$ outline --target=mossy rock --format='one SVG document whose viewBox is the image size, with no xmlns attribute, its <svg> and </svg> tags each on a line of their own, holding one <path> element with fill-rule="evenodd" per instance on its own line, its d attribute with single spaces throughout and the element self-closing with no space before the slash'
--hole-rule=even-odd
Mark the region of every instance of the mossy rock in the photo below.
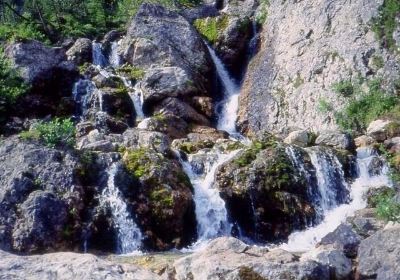
<svg viewBox="0 0 400 280">
<path fill-rule="evenodd" d="M 229 22 L 229 17 L 226 15 L 220 15 L 222 16 L 214 17 L 210 17 L 201 19 L 197 19 L 193 22 L 195 27 L 202 36 L 206 38 L 209 43 L 213 44 L 217 43 L 219 37 L 224 31 L 228 26 Z"/>
</svg>

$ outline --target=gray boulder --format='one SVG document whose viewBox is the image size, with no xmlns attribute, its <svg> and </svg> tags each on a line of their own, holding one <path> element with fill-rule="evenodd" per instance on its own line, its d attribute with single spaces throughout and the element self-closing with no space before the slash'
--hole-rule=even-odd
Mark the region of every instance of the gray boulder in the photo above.
<svg viewBox="0 0 400 280">
<path fill-rule="evenodd" d="M 285 143 L 295 145 L 302 147 L 307 147 L 310 141 L 308 132 L 304 130 L 299 130 L 289 133 L 289 134 L 284 140 Z"/>
<path fill-rule="evenodd" d="M 363 240 L 360 245 L 358 252 L 358 265 L 357 272 L 360 280 L 367 279 L 392 280 L 400 279 L 400 268 L 398 264 L 400 263 L 400 246 L 399 242 L 400 234 L 400 226 L 398 225 L 392 227 L 386 228 L 377 232 L 373 235 Z"/>
<path fill-rule="evenodd" d="M 353 140 L 349 134 L 340 132 L 338 131 L 324 131 L 320 133 L 320 134 L 316 139 L 315 144 L 317 145 L 321 145 L 333 147 L 337 149 L 341 149 L 348 150 L 354 147 L 354 143 Z"/>
<path fill-rule="evenodd" d="M 75 41 L 75 42 L 73 46 L 66 52 L 67 57 L 69 61 L 73 61 L 76 65 L 81 65 L 85 63 L 89 63 L 92 62 L 92 42 L 90 39 L 84 38 L 80 38 Z"/>
<path fill-rule="evenodd" d="M 367 129 L 367 135 L 373 138 L 377 141 L 382 142 L 389 138 L 394 137 L 400 135 L 400 123 L 396 121 L 386 120 L 382 120 L 378 119 L 370 123 Z"/>
<path fill-rule="evenodd" d="M 0 279 L 22 279 L 33 280 L 37 279 L 48 280 L 87 279 L 100 280 L 106 279 L 125 280 L 131 279 L 142 280 L 156 280 L 161 279 L 158 275 L 134 265 L 120 264 L 108 261 L 90 254 L 64 253 L 55 253 L 42 255 L 28 256 L 19 256 L 0 251 Z"/>
</svg>

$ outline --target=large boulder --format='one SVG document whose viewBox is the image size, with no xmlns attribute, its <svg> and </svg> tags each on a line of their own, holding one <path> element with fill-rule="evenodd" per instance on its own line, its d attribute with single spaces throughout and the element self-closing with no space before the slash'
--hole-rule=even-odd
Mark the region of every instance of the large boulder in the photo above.
<svg viewBox="0 0 400 280">
<path fill-rule="evenodd" d="M 315 219 L 315 211 L 310 194 L 315 192 L 315 172 L 307 155 L 302 152 L 305 159 L 305 168 L 309 170 L 310 182 L 305 178 L 293 164 L 291 160 L 280 143 L 271 140 L 267 142 L 256 142 L 250 147 L 240 152 L 231 160 L 223 164 L 216 173 L 216 187 L 221 191 L 221 196 L 226 202 L 226 206 L 232 220 L 238 223 L 243 234 L 259 241 L 269 241 L 286 238 L 294 229 L 303 229 Z"/>
<path fill-rule="evenodd" d="M 193 189 L 189 179 L 183 171 L 179 161 L 146 148 L 126 150 L 123 159 L 126 169 L 136 182 L 131 188 L 124 190 L 125 196 L 129 198 L 133 203 L 133 207 L 138 218 L 138 222 L 145 235 L 144 245 L 151 249 L 164 250 L 174 248 L 181 248 L 189 245 L 195 240 L 196 234 L 196 223 L 194 210 Z"/>
<path fill-rule="evenodd" d="M 84 38 L 80 38 L 78 39 L 77 39 L 72 47 L 68 49 L 66 53 L 68 60 L 72 61 L 77 65 L 81 65 L 85 63 L 89 63 L 92 62 L 92 42 L 90 39 Z"/>
<path fill-rule="evenodd" d="M 353 140 L 349 134 L 340 132 L 338 131 L 322 131 L 315 141 L 315 144 L 329 146 L 338 149 L 348 150 L 353 148 L 354 144 Z"/>
<path fill-rule="evenodd" d="M 23 142 L 15 136 L 4 141 L 0 147 L 0 223 L 3 227 L 0 238 L 0 248 L 7 250 L 14 250 L 20 252 L 40 252 L 65 248 L 73 248 L 79 241 L 79 234 L 81 225 L 79 213 L 83 208 L 82 200 L 84 195 L 84 191 L 76 175 L 79 168 L 79 159 L 71 153 L 48 148 L 36 143 Z"/>
<path fill-rule="evenodd" d="M 145 280 L 156 280 L 161 279 L 158 275 L 137 266 L 125 264 L 120 264 L 108 261 L 90 254 L 79 254 L 69 252 L 30 256 L 20 256 L 0 251 L 0 274 L 3 279 L 41 279 L 45 280 L 56 279 L 105 279 L 126 280 L 130 279 Z"/>
<path fill-rule="evenodd" d="M 204 248 L 188 256 L 175 261 L 174 266 L 177 280 L 192 279 L 196 280 L 205 279 L 215 280 L 220 279 L 306 279 L 330 279 L 328 266 L 320 264 L 314 261 L 298 261 L 298 258 L 292 254 L 279 249 L 272 250 L 262 249 L 255 247 L 249 246 L 234 238 L 222 237 L 212 241 Z"/>
<path fill-rule="evenodd" d="M 262 131 L 279 133 L 287 127 L 301 127 L 315 132 L 337 129 L 335 113 L 340 111 L 349 103 L 349 98 L 335 92 L 332 86 L 342 81 L 358 82 L 357 76 L 368 79 L 376 73 L 391 87 L 399 77 L 399 63 L 393 55 L 383 48 L 371 28 L 371 21 L 379 16 L 384 0 L 353 1 L 344 5 L 340 2 L 320 0 L 304 0 L 302 1 L 271 1 L 267 4 L 260 5 L 259 12 L 265 19 L 262 29 L 260 50 L 250 62 L 240 96 L 239 125 L 243 131 L 252 134 Z M 378 71 L 369 67 L 370 61 L 381 57 L 383 64 Z"/>
<path fill-rule="evenodd" d="M 396 121 L 386 120 L 382 120 L 378 119 L 370 123 L 367 129 L 367 135 L 371 137 L 377 141 L 382 142 L 389 138 L 393 137 L 398 136 L 400 135 L 400 123 Z"/>
<path fill-rule="evenodd" d="M 291 132 L 284 140 L 284 142 L 288 144 L 295 145 L 302 147 L 307 147 L 310 142 L 310 137 L 308 132 L 304 130 L 298 130 Z"/>
<path fill-rule="evenodd" d="M 399 243 L 400 233 L 400 226 L 396 224 L 396 226 L 383 229 L 377 232 L 373 235 L 360 242 L 358 253 L 358 266 L 357 271 L 358 275 L 358 279 L 379 279 L 384 280 L 400 279 L 400 268 L 398 265 L 400 262 L 400 247 Z"/>
<path fill-rule="evenodd" d="M 19 71 L 22 77 L 30 87 L 30 92 L 20 100 L 18 106 L 25 109 L 15 111 L 15 114 L 23 116 L 35 116 L 42 117 L 49 114 L 66 115 L 71 115 L 74 111 L 74 104 L 71 94 L 73 85 L 79 74 L 74 63 L 67 61 L 67 57 L 63 48 L 52 47 L 48 47 L 41 43 L 36 41 L 29 41 L 17 42 L 6 46 L 5 51 L 6 57 L 10 60 L 12 65 Z"/>
</svg>

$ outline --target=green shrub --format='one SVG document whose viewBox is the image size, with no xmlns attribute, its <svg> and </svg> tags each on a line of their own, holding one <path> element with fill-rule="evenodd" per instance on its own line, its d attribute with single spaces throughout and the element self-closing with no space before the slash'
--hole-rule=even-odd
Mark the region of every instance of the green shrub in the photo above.
<svg viewBox="0 0 400 280">
<path fill-rule="evenodd" d="M 73 123 L 70 119 L 62 119 L 56 118 L 49 122 L 41 122 L 33 126 L 30 131 L 22 132 L 20 135 L 22 139 L 30 139 L 42 141 L 48 146 L 53 148 L 57 146 L 64 146 L 73 147 L 75 143 L 75 127 Z"/>
<path fill-rule="evenodd" d="M 383 115 L 391 113 L 398 103 L 398 98 L 389 94 L 382 90 L 380 80 L 374 80 L 369 82 L 369 88 L 368 92 L 360 92 L 359 95 L 352 99 L 342 111 L 336 113 L 336 120 L 339 126 L 346 130 L 354 130 L 361 131 L 365 130 L 369 123 Z"/>
<path fill-rule="evenodd" d="M 390 190 L 380 193 L 376 196 L 372 198 L 371 199 L 372 203 L 376 206 L 376 213 L 378 217 L 386 221 L 399 222 L 400 222 L 400 203 L 396 202 L 395 199 L 396 192 L 394 189 L 390 189 Z"/>
<path fill-rule="evenodd" d="M 214 44 L 217 42 L 220 33 L 224 31 L 228 25 L 229 19 L 226 15 L 223 15 L 219 17 L 212 17 L 201 19 L 197 19 L 194 21 L 194 25 L 198 32 L 206 38 L 209 43 Z"/>
<path fill-rule="evenodd" d="M 0 39 L 6 41 L 12 42 L 17 41 L 28 39 L 33 39 L 41 41 L 48 43 L 48 40 L 46 40 L 46 36 L 38 29 L 37 25 L 24 22 L 13 24 L 0 24 Z"/>
<path fill-rule="evenodd" d="M 397 26 L 396 18 L 400 12 L 400 1 L 396 0 L 385 0 L 383 4 L 380 9 L 379 16 L 374 19 L 372 29 L 375 33 L 383 46 L 389 49 L 393 49 L 395 46 L 395 41 L 393 37 L 393 33 Z"/>
<path fill-rule="evenodd" d="M 332 85 L 332 89 L 337 93 L 343 95 L 344 97 L 348 97 L 351 96 L 354 92 L 354 88 L 352 83 L 350 82 L 352 81 L 342 81 L 335 83 Z"/>
<path fill-rule="evenodd" d="M 321 99 L 320 98 L 318 102 L 318 106 L 317 108 L 319 112 L 323 113 L 327 113 L 333 110 L 333 109 L 330 103 L 326 100 L 322 98 Z"/>
<path fill-rule="evenodd" d="M 19 76 L 18 72 L 13 69 L 9 61 L 5 56 L 2 50 L 0 50 L 0 122 L 4 122 L 7 117 L 8 112 L 20 97 L 27 92 L 28 86 L 24 83 L 23 79 Z"/>
<path fill-rule="evenodd" d="M 141 79 L 144 77 L 145 73 L 145 71 L 141 68 L 133 66 L 128 64 L 124 64 L 124 65 L 120 67 L 116 70 L 118 74 L 127 76 L 131 79 L 136 81 Z"/>
<path fill-rule="evenodd" d="M 264 24 L 268 16 L 268 12 L 269 0 L 261 0 L 260 10 L 257 13 L 255 18 L 256 22 L 260 25 Z"/>
</svg>

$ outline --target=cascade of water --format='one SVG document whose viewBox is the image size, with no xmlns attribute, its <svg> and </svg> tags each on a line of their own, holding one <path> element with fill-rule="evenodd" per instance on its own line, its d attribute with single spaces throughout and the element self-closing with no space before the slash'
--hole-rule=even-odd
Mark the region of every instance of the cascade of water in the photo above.
<svg viewBox="0 0 400 280">
<path fill-rule="evenodd" d="M 107 60 L 103 53 L 102 46 L 102 44 L 94 41 L 92 44 L 92 56 L 93 64 L 97 66 L 104 67 L 108 65 Z"/>
<path fill-rule="evenodd" d="M 103 190 L 99 199 L 100 204 L 110 208 L 114 224 L 117 230 L 118 246 L 118 253 L 131 253 L 137 250 L 141 247 L 142 233 L 131 217 L 126 204 L 123 200 L 121 193 L 115 184 L 115 177 L 118 171 L 119 167 L 118 163 L 113 163 L 108 171 L 108 177 L 107 186 Z"/>
<path fill-rule="evenodd" d="M 335 207 L 340 204 L 347 202 L 348 198 L 348 186 L 345 180 L 342 166 L 337 157 L 328 150 L 324 150 L 317 148 L 309 148 L 305 149 L 309 155 L 312 163 L 316 171 L 317 184 L 318 188 L 319 196 L 317 199 L 317 216 L 321 219 L 327 211 Z"/>
<path fill-rule="evenodd" d="M 127 78 L 122 76 L 117 76 L 121 78 L 125 86 L 129 91 L 129 95 L 134 105 L 135 111 L 137 116 L 140 120 L 145 118 L 143 117 L 145 117 L 143 110 L 143 104 L 144 102 L 143 95 L 142 91 L 140 87 L 140 83 L 136 83 L 134 87 L 132 84 Z"/>
<path fill-rule="evenodd" d="M 319 225 L 300 232 L 295 232 L 290 235 L 287 243 L 281 245 L 282 248 L 290 251 L 306 251 L 312 249 L 316 243 L 320 241 L 322 237 L 336 229 L 346 218 L 354 214 L 355 211 L 366 207 L 366 202 L 364 196 L 365 193 L 371 188 L 383 186 L 392 186 L 388 174 L 388 166 L 384 165 L 378 174 L 371 174 L 369 170 L 372 161 L 378 157 L 375 151 L 370 148 L 359 148 L 357 151 L 357 166 L 359 171 L 359 175 L 351 185 L 351 191 L 350 193 L 351 203 L 343 204 L 326 212 L 324 219 Z"/>
<path fill-rule="evenodd" d="M 236 123 L 238 107 L 239 95 L 240 91 L 239 87 L 235 82 L 230 76 L 228 72 L 225 68 L 222 62 L 218 57 L 215 52 L 211 47 L 207 45 L 208 50 L 216 68 L 219 77 L 223 87 L 224 94 L 223 99 L 217 106 L 219 110 L 217 129 L 226 131 L 233 136 L 238 134 L 236 127 Z"/>
<path fill-rule="evenodd" d="M 111 48 L 109 56 L 109 61 L 110 65 L 114 67 L 115 68 L 120 66 L 121 64 L 121 59 L 119 54 L 118 49 L 120 42 L 121 41 L 115 41 L 111 43 Z"/>
<path fill-rule="evenodd" d="M 220 236 L 226 235 L 230 235 L 232 226 L 229 222 L 224 200 L 220 197 L 219 192 L 214 186 L 214 177 L 218 167 L 231 159 L 236 155 L 238 151 L 233 151 L 228 154 L 216 153 L 217 159 L 213 162 L 208 162 L 208 166 L 204 169 L 204 174 L 198 174 L 194 171 L 190 161 L 190 156 L 188 161 L 184 161 L 180 156 L 179 152 L 176 152 L 179 158 L 185 172 L 188 176 L 194 188 L 195 211 L 197 222 L 198 241 L 200 242 Z"/>
</svg>

